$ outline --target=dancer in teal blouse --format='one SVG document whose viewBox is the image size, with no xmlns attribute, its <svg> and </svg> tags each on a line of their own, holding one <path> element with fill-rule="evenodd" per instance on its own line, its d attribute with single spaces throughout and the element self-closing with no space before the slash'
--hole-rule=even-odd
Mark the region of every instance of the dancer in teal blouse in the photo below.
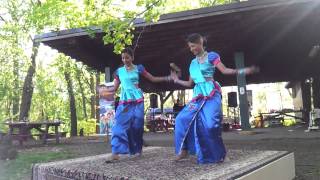
<svg viewBox="0 0 320 180">
<path fill-rule="evenodd" d="M 192 101 L 180 112 L 176 118 L 175 127 L 175 151 L 177 155 L 176 161 L 186 158 L 188 154 L 196 154 L 198 158 L 198 163 L 202 164 L 207 163 L 214 163 L 221 162 L 225 159 L 226 152 L 221 135 L 221 122 L 222 118 L 221 101 L 221 89 L 219 84 L 214 79 L 214 73 L 216 68 L 224 74 L 230 75 L 234 75 L 238 73 L 248 74 L 256 72 L 259 69 L 255 67 L 246 68 L 238 70 L 225 67 L 223 63 L 221 62 L 220 57 L 216 52 L 206 52 L 203 45 L 204 39 L 200 34 L 191 34 L 188 38 L 188 45 L 192 53 L 196 56 L 192 61 L 189 68 L 190 77 L 188 81 L 180 80 L 177 75 L 173 74 L 172 75 L 174 82 L 183 86 L 190 87 L 194 84 Z"/>
<path fill-rule="evenodd" d="M 144 106 L 143 93 L 139 86 L 139 77 L 142 75 L 147 79 L 153 82 L 168 82 L 171 80 L 171 76 L 160 77 L 156 77 L 147 72 L 143 65 L 137 65 L 133 64 L 134 57 L 132 49 L 127 48 L 122 51 L 122 61 L 124 65 L 116 70 L 115 75 L 114 84 L 114 88 L 108 89 L 108 91 L 113 91 L 117 90 L 119 86 L 121 86 L 120 99 L 119 104 L 116 110 L 115 123 L 112 129 L 111 145 L 112 147 L 112 156 L 111 160 L 105 161 L 108 163 L 116 161 L 120 158 L 119 154 L 141 155 L 142 151 L 143 140 L 144 122 Z"/>
</svg>

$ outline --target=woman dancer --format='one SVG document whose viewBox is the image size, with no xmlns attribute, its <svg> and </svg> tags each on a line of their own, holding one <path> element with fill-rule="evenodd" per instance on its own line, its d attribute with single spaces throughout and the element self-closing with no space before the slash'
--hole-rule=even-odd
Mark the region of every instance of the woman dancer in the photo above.
<svg viewBox="0 0 320 180">
<path fill-rule="evenodd" d="M 112 129 L 111 145 L 112 147 L 112 156 L 110 160 L 106 161 L 106 163 L 110 163 L 119 160 L 120 158 L 119 154 L 141 155 L 142 151 L 143 140 L 144 122 L 144 106 L 143 93 L 139 86 L 139 76 L 143 76 L 152 82 L 168 82 L 171 80 L 171 76 L 160 77 L 156 77 L 147 72 L 142 65 L 137 65 L 133 64 L 134 58 L 133 50 L 131 48 L 127 48 L 122 51 L 121 55 L 124 66 L 117 69 L 115 73 L 114 87 L 107 90 L 111 92 L 116 91 L 121 83 L 121 88 L 120 99 L 119 104 L 116 110 L 115 123 Z"/>
<path fill-rule="evenodd" d="M 190 77 L 188 81 L 180 80 L 177 75 L 173 74 L 171 76 L 176 84 L 179 84 L 186 87 L 190 87 L 194 84 L 192 101 L 180 112 L 176 118 L 175 127 L 175 151 L 177 155 L 175 160 L 178 161 L 187 157 L 188 153 L 197 155 L 198 163 L 202 164 L 207 163 L 214 163 L 221 162 L 225 159 L 226 151 L 222 139 L 220 126 L 222 118 L 221 101 L 221 90 L 219 84 L 215 82 L 213 76 L 216 68 L 224 74 L 228 75 L 245 74 L 250 74 L 255 72 L 259 69 L 255 67 L 244 68 L 238 70 L 225 67 L 217 53 L 213 52 L 206 52 L 204 46 L 203 47 L 204 39 L 200 34 L 195 33 L 188 36 L 187 41 L 190 51 L 196 56 L 192 61 L 189 68 Z"/>
</svg>

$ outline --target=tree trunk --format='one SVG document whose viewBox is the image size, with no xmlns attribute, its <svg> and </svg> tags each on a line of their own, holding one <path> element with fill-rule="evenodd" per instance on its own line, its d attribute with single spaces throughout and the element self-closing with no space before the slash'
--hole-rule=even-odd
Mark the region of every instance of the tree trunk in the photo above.
<svg viewBox="0 0 320 180">
<path fill-rule="evenodd" d="M 100 111 L 96 109 L 96 133 L 99 133 L 100 129 L 99 131 L 100 127 L 99 129 L 100 119 Z M 95 88 L 95 107 L 99 107 L 99 95 L 98 88 Z M 96 75 L 96 86 L 94 87 L 98 87 L 98 86 L 100 83 L 100 72 L 97 72 Z"/>
<path fill-rule="evenodd" d="M 91 96 L 90 100 L 91 110 L 91 116 L 90 114 L 91 119 L 95 119 L 96 109 L 95 93 L 96 92 L 95 87 L 94 75 L 92 73 L 90 76 L 90 86 Z"/>
<path fill-rule="evenodd" d="M 99 105 L 99 93 L 97 88 L 95 88 L 95 104 L 96 106 L 94 107 L 98 107 Z M 100 83 L 100 72 L 97 72 L 96 75 L 96 86 L 94 87 L 98 87 Z M 97 121 L 99 121 L 100 115 L 100 113 L 97 109 L 96 113 L 96 117 Z"/>
<path fill-rule="evenodd" d="M 77 120 L 76 107 L 75 98 L 74 94 L 73 85 L 70 72 L 69 73 L 70 66 L 69 62 L 67 62 L 65 71 L 64 72 L 65 79 L 67 83 L 67 88 L 69 96 L 70 106 L 71 124 L 71 136 L 77 136 Z"/>
<path fill-rule="evenodd" d="M 18 59 L 15 58 L 13 64 L 13 75 L 14 79 L 13 86 L 14 84 L 12 103 L 12 111 L 13 119 L 16 120 L 18 119 L 19 108 L 20 98 L 19 94 L 20 90 L 19 83 L 19 63 Z"/>
<path fill-rule="evenodd" d="M 12 101 L 13 100 L 10 99 L 6 100 L 6 104 L 5 102 L 6 106 L 6 116 L 11 117 L 11 111 L 12 113 L 11 109 L 12 111 L 11 107 Z"/>
<path fill-rule="evenodd" d="M 25 79 L 24 82 L 22 94 L 22 97 L 20 106 L 20 110 L 19 121 L 21 121 L 28 118 L 31 104 L 34 86 L 33 85 L 33 77 L 35 73 L 36 67 L 36 62 L 35 62 L 37 54 L 38 54 L 39 43 L 33 42 L 33 45 L 31 59 L 31 64 L 29 68 Z"/>
<path fill-rule="evenodd" d="M 77 68 L 76 70 L 77 74 L 77 79 L 79 84 L 81 96 L 82 96 L 82 107 L 84 115 L 84 117 L 87 121 L 88 117 L 86 107 L 86 100 L 84 92 L 83 84 L 81 80 L 81 76 L 80 69 Z"/>
</svg>

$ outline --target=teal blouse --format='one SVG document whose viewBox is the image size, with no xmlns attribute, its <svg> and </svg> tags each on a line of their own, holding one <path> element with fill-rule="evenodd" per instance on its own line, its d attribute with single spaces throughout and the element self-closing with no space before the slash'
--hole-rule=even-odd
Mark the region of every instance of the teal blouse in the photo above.
<svg viewBox="0 0 320 180">
<path fill-rule="evenodd" d="M 132 70 L 128 71 L 124 66 L 117 69 L 115 73 L 115 79 L 116 79 L 121 82 L 120 103 L 138 102 L 142 102 L 143 100 L 143 93 L 141 89 L 139 87 L 139 75 L 141 75 L 147 72 L 144 67 L 143 65 L 134 65 L 134 67 Z"/>
<path fill-rule="evenodd" d="M 199 63 L 197 59 L 195 57 L 192 61 L 189 68 L 189 73 L 195 84 L 194 88 L 193 89 L 193 98 L 202 97 L 209 97 L 213 95 L 216 90 L 220 91 L 220 87 L 219 84 L 214 81 L 207 81 L 206 78 L 212 78 L 214 77 L 215 67 L 217 64 L 221 62 L 220 57 L 217 53 L 213 52 L 208 52 L 207 58 L 205 59 L 204 63 Z"/>
</svg>

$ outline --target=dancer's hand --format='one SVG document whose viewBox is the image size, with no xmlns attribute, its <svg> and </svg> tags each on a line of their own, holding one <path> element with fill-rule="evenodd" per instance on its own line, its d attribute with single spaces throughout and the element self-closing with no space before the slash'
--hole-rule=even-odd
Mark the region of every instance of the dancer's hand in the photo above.
<svg viewBox="0 0 320 180">
<path fill-rule="evenodd" d="M 252 66 L 245 68 L 245 74 L 250 74 L 259 73 L 260 72 L 260 68 L 256 66 Z"/>
<path fill-rule="evenodd" d="M 178 79 L 179 81 L 179 78 L 176 72 L 175 71 L 171 71 L 171 72 L 170 76 L 173 81 L 176 82 Z"/>
<path fill-rule="evenodd" d="M 174 63 L 170 63 L 171 72 L 175 72 L 178 78 L 181 77 L 181 68 L 180 68 Z"/>
</svg>

